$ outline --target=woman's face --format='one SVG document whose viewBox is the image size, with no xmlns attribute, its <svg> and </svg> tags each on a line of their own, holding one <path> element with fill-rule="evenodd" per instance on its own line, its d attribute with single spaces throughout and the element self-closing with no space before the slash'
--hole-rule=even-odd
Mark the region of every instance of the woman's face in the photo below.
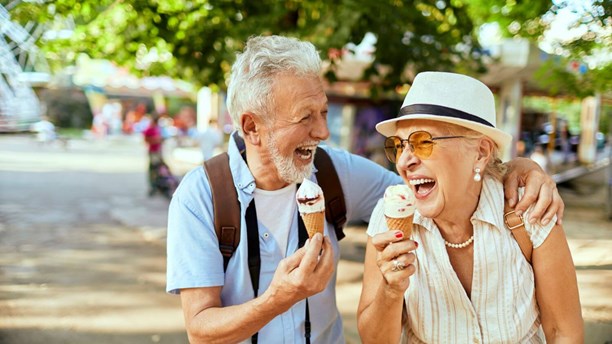
<svg viewBox="0 0 612 344">
<path fill-rule="evenodd" d="M 477 148 L 470 149 L 465 143 L 466 138 L 452 138 L 448 139 L 434 140 L 430 156 L 421 158 L 413 154 L 407 146 L 398 158 L 396 167 L 400 175 L 413 190 L 417 200 L 416 204 L 419 211 L 424 217 L 433 218 L 452 216 L 469 197 L 478 197 L 480 190 L 480 184 L 473 181 L 474 169 L 478 156 Z M 395 135 L 406 140 L 414 131 L 425 131 L 430 133 L 433 138 L 447 136 L 451 136 L 440 127 L 440 122 L 423 120 L 417 120 L 408 122 L 399 122 Z"/>
</svg>

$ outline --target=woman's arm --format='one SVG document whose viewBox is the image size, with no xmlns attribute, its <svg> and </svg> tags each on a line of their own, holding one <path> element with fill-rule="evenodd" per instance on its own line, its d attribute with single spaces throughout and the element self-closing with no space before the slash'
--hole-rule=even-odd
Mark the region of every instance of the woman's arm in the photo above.
<svg viewBox="0 0 612 344">
<path fill-rule="evenodd" d="M 541 319 L 547 342 L 552 343 L 584 343 L 584 329 L 575 270 L 571 255 L 562 226 L 555 225 L 548 237 L 541 246 L 534 249 L 532 260 L 535 277 L 536 295 L 541 315 Z"/>
<path fill-rule="evenodd" d="M 359 334 L 363 343 L 398 343 L 401 337 L 402 324 L 401 323 L 404 294 L 409 285 L 409 278 L 416 270 L 413 264 L 415 259 L 414 253 L 408 253 L 416 248 L 415 242 L 411 240 L 402 240 L 399 236 L 402 231 L 388 231 L 368 239 L 366 250 L 362 293 L 360 298 L 357 316 Z M 392 262 L 395 258 L 406 266 L 402 271 L 392 271 Z"/>
</svg>

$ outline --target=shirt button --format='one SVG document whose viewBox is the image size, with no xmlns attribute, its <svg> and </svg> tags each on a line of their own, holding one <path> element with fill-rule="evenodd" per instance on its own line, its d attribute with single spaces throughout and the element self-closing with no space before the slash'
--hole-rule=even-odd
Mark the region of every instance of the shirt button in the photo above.
<svg viewBox="0 0 612 344">
<path fill-rule="evenodd" d="M 263 237 L 267 239 L 269 237 L 269 233 L 265 233 L 264 232 Z"/>
</svg>

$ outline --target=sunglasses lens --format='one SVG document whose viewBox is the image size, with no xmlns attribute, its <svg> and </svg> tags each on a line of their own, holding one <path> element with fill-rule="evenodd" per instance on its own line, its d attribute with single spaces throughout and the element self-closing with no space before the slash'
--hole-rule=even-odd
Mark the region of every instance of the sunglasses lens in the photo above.
<svg viewBox="0 0 612 344">
<path fill-rule="evenodd" d="M 412 154 L 422 159 L 427 158 L 432 154 L 434 143 L 431 133 L 424 131 L 416 131 L 409 136 L 408 141 Z M 399 156 L 403 153 L 405 140 L 403 144 L 402 140 L 397 136 L 393 136 L 386 138 L 384 148 L 385 154 L 389 161 L 396 163 Z"/>
<path fill-rule="evenodd" d="M 433 149 L 434 143 L 432 139 L 432 135 L 430 133 L 423 131 L 418 131 L 412 133 L 409 137 L 409 144 L 413 147 L 415 155 L 420 158 L 428 158 L 431 154 Z"/>
<path fill-rule="evenodd" d="M 399 137 L 395 136 L 391 136 L 391 137 L 386 138 L 384 148 L 385 154 L 388 160 L 393 163 L 396 163 L 398 155 L 401 155 L 402 149 L 402 145 L 401 140 Z"/>
</svg>

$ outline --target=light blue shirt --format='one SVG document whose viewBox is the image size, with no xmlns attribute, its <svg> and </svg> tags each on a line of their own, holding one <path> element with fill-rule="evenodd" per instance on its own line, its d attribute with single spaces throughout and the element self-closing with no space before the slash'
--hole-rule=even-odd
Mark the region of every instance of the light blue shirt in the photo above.
<svg viewBox="0 0 612 344">
<path fill-rule="evenodd" d="M 167 289 L 169 293 L 177 294 L 184 288 L 223 286 L 221 296 L 223 306 L 242 304 L 254 298 L 248 268 L 247 234 L 244 216 L 247 208 L 254 196 L 255 180 L 246 164 L 232 135 L 228 147 L 229 162 L 241 209 L 241 241 L 229 262 L 226 275 L 223 269 L 223 262 L 214 228 L 212 196 L 208 180 L 202 167 L 190 171 L 183 179 L 172 199 L 169 210 L 167 242 Z M 378 199 L 382 197 L 387 186 L 402 183 L 401 177 L 366 159 L 341 150 L 323 147 L 331 157 L 342 185 L 349 221 L 358 220 L 368 221 Z M 311 316 L 311 343 L 344 343 L 341 318 L 337 308 L 335 291 L 336 271 L 324 292 L 308 297 Z M 259 341 L 263 343 L 304 343 L 305 302 L 301 301 L 272 320 L 259 331 Z M 261 266 L 259 288 L 259 296 L 268 288 L 279 262 L 284 258 L 272 236 L 260 224 L 259 231 Z M 298 234 L 297 215 L 289 232 L 287 255 L 293 254 L 298 247 Z M 333 226 L 326 221 L 325 233 L 332 241 L 336 269 L 340 251 Z M 310 179 L 316 182 L 314 172 Z"/>
</svg>

